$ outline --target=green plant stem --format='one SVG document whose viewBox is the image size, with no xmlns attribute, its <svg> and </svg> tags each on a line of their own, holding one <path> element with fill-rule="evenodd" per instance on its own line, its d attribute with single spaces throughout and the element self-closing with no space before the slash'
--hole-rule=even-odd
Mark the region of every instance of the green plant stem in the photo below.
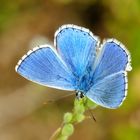
<svg viewBox="0 0 140 140">
<path fill-rule="evenodd" d="M 87 109 L 92 109 L 96 107 L 96 104 L 91 101 L 85 97 L 84 98 L 77 100 L 79 99 L 75 99 L 74 103 L 74 107 L 72 113 L 68 112 L 64 114 L 63 122 L 61 126 L 61 127 L 58 128 L 53 134 L 50 139 L 51 140 L 66 140 L 73 134 L 74 130 L 74 125 L 81 122 L 86 119 L 90 117 L 86 117 L 85 114 L 84 114 Z"/>
</svg>

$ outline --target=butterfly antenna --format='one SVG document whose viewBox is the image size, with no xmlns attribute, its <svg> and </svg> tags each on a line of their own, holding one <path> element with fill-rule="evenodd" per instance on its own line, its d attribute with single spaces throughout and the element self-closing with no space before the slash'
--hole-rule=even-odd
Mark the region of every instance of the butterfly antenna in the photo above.
<svg viewBox="0 0 140 140">
<path fill-rule="evenodd" d="M 87 108 L 91 118 L 96 122 L 96 119 L 93 114 L 90 108 L 89 107 L 88 105 Z M 86 105 L 87 101 L 87 100 L 83 103 Z"/>
<path fill-rule="evenodd" d="M 88 111 L 92 119 L 96 122 L 96 119 L 93 114 L 90 108 L 88 106 Z"/>
<path fill-rule="evenodd" d="M 68 97 L 74 95 L 72 92 L 71 94 L 65 95 L 61 97 L 54 100 L 55 101 L 56 101 L 67 98 Z"/>
<path fill-rule="evenodd" d="M 65 95 L 61 97 L 55 99 L 51 99 L 47 101 L 47 103 L 46 102 L 43 104 L 51 103 L 58 101 L 62 99 L 64 99 L 70 96 L 75 95 L 73 93 L 71 94 Z"/>
</svg>

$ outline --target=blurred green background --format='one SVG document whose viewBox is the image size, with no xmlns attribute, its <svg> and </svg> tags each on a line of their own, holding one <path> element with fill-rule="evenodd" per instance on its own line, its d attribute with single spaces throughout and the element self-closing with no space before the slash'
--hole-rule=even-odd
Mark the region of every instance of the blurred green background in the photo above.
<svg viewBox="0 0 140 140">
<path fill-rule="evenodd" d="M 132 65 L 133 69 L 129 74 L 129 84 L 128 95 L 123 105 L 118 110 L 111 110 L 100 107 L 96 108 L 93 113 L 97 120 L 96 124 L 91 118 L 86 120 L 80 124 L 76 125 L 74 135 L 70 137 L 70 140 L 78 140 L 76 139 L 85 140 L 140 140 L 140 63 L 140 0 L 63 0 L 12 0 L 14 1 L 6 0 L 0 0 L 0 74 L 0 140 L 48 140 L 52 134 L 61 124 L 64 113 L 72 110 L 73 102 L 75 97 L 66 98 L 53 102 L 47 102 L 53 98 L 58 98 L 66 94 L 68 92 L 52 89 L 35 84 L 26 80 L 17 74 L 14 69 L 17 62 L 31 47 L 31 41 L 35 38 L 46 37 L 51 42 L 53 41 L 54 33 L 59 26 L 69 23 L 76 24 L 88 28 L 103 39 L 104 38 L 115 38 L 124 43 L 131 53 L 132 57 Z"/>
</svg>

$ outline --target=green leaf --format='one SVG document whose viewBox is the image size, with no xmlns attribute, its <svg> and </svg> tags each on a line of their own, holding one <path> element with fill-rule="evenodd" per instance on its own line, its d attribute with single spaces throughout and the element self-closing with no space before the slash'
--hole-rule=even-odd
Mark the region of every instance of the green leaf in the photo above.
<svg viewBox="0 0 140 140">
<path fill-rule="evenodd" d="M 73 131 L 74 133 L 74 128 L 72 124 L 68 123 L 70 124 L 65 124 L 63 128 L 62 129 L 62 135 L 64 136 L 68 136 L 72 135 Z"/>
<path fill-rule="evenodd" d="M 85 112 L 85 107 L 81 104 L 77 104 L 75 107 L 74 112 L 78 113 L 76 114 L 81 114 Z"/>
<path fill-rule="evenodd" d="M 68 113 L 70 112 L 64 114 L 64 123 L 69 123 L 72 119 L 73 116 L 72 113 Z"/>
<path fill-rule="evenodd" d="M 80 100 L 75 99 L 74 106 L 74 113 L 79 114 L 81 114 L 85 112 L 84 99 L 78 99 Z"/>
<path fill-rule="evenodd" d="M 75 116 L 76 122 L 80 123 L 81 122 L 85 119 L 85 116 L 82 114 L 77 114 L 77 116 Z"/>
</svg>

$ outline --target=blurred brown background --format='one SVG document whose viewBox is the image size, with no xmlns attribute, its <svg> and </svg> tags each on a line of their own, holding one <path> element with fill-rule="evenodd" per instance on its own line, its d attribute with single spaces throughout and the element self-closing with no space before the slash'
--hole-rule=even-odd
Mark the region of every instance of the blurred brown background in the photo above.
<svg viewBox="0 0 140 140">
<path fill-rule="evenodd" d="M 71 136 L 70 140 L 78 140 L 76 139 L 85 140 L 140 140 L 140 1 L 138 0 L 58 0 L 12 0 L 14 1 L 6 0 L 0 0 L 0 77 L 0 140 L 48 140 L 54 131 L 60 126 L 65 112 L 71 111 L 73 104 L 74 96 L 70 98 L 66 98 L 52 103 L 47 102 L 52 98 L 57 98 L 68 92 L 52 89 L 38 85 L 26 80 L 17 74 L 14 69 L 17 62 L 27 51 L 31 46 L 31 41 L 35 38 L 42 37 L 46 37 L 49 41 L 53 42 L 54 33 L 59 26 L 69 23 L 76 24 L 88 28 L 103 39 L 112 37 L 116 38 L 126 45 L 132 55 L 132 62 L 133 70 L 129 74 L 129 86 L 128 95 L 123 105 L 118 110 L 111 110 L 100 107 L 96 108 L 93 112 L 97 120 L 96 124 L 90 119 L 86 120 L 80 124 L 77 125 L 73 136 Z"/>
</svg>

